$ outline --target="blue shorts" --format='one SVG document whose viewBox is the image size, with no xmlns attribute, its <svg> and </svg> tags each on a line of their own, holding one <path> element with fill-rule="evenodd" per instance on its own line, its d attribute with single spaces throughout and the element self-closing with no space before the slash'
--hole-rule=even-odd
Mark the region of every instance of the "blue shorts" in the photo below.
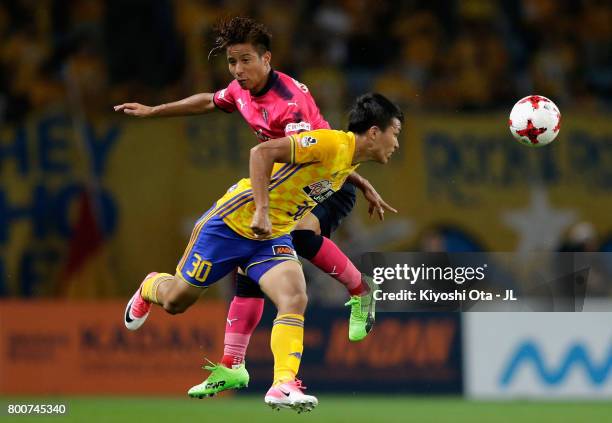
<svg viewBox="0 0 612 423">
<path fill-rule="evenodd" d="M 271 240 L 254 240 L 243 237 L 227 226 L 219 216 L 214 216 L 200 225 L 207 213 L 205 213 L 196 224 L 189 243 L 185 252 L 177 267 L 177 275 L 193 286 L 200 287 L 208 287 L 238 267 L 246 271 L 249 278 L 258 283 L 261 277 L 271 268 L 287 260 L 293 260 L 299 262 L 289 235 L 285 235 Z"/>
</svg>

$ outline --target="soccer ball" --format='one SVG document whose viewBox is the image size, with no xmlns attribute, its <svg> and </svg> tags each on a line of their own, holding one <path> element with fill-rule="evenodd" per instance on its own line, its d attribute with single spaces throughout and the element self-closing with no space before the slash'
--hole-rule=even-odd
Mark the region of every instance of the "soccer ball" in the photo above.
<svg viewBox="0 0 612 423">
<path fill-rule="evenodd" d="M 509 127 L 512 134 L 516 140 L 522 144 L 532 147 L 540 147 L 549 144 L 555 139 L 558 134 L 560 129 L 561 115 L 557 106 L 549 99 L 545 97 L 537 95 L 530 95 L 518 101 L 511 110 L 509 121 Z"/>
</svg>

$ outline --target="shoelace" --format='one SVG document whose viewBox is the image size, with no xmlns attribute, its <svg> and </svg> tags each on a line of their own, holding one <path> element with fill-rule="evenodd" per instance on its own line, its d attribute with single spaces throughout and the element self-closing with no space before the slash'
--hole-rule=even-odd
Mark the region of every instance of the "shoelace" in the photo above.
<svg viewBox="0 0 612 423">
<path fill-rule="evenodd" d="M 211 371 L 212 372 L 216 370 L 219 366 L 219 365 L 214 363 L 211 361 L 206 357 L 203 358 L 210 364 L 208 365 L 206 365 L 206 364 L 202 366 L 202 369 Z"/>
<path fill-rule="evenodd" d="M 297 389 L 301 390 L 305 390 L 308 388 L 302 385 L 302 381 L 298 379 L 295 379 L 293 382 L 293 384 Z"/>
<path fill-rule="evenodd" d="M 136 298 L 132 303 L 131 307 L 133 316 L 138 315 L 142 316 L 142 315 L 146 314 L 148 304 L 140 295 L 136 297 Z"/>
<path fill-rule="evenodd" d="M 345 306 L 351 306 L 351 315 L 355 318 L 363 319 L 365 320 L 367 316 L 367 312 L 362 311 L 362 302 L 360 298 L 356 296 L 353 296 L 346 304 L 345 302 Z M 352 307 L 353 305 L 357 305 L 359 307 Z"/>
<path fill-rule="evenodd" d="M 352 297 L 351 297 L 349 301 L 348 301 L 343 305 L 347 306 L 350 306 L 360 304 L 360 300 L 358 297 L 354 296 Z"/>
</svg>

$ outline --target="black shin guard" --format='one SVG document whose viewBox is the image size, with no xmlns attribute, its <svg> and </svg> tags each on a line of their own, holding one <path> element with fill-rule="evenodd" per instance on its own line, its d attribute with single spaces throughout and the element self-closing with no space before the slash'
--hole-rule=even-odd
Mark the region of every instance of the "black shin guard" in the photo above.
<svg viewBox="0 0 612 423">
<path fill-rule="evenodd" d="M 294 230 L 291 234 L 293 244 L 298 255 L 306 259 L 310 260 L 316 256 L 322 246 L 323 238 L 321 235 L 317 235 L 313 230 Z"/>
<path fill-rule="evenodd" d="M 264 294 L 261 290 L 258 284 L 245 275 L 238 273 L 236 275 L 236 291 L 235 295 L 238 297 L 255 298 L 264 298 Z"/>
</svg>

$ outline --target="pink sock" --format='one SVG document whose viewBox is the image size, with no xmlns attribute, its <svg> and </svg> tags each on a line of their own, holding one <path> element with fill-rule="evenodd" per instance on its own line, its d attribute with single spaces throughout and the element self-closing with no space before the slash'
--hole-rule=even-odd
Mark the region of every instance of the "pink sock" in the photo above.
<svg viewBox="0 0 612 423">
<path fill-rule="evenodd" d="M 337 280 L 345 286 L 351 295 L 361 295 L 368 291 L 368 285 L 361 282 L 361 274 L 359 271 L 343 252 L 338 248 L 334 242 L 327 238 L 323 238 L 323 242 L 318 252 L 310 261 L 316 266 Z"/>
<path fill-rule="evenodd" d="M 224 342 L 224 355 L 221 361 L 222 364 L 229 368 L 233 365 L 241 364 L 244 360 L 250 338 L 261 318 L 263 312 L 264 302 L 264 298 L 244 297 L 239 297 L 235 296 L 231 302 L 227 317 Z"/>
</svg>

